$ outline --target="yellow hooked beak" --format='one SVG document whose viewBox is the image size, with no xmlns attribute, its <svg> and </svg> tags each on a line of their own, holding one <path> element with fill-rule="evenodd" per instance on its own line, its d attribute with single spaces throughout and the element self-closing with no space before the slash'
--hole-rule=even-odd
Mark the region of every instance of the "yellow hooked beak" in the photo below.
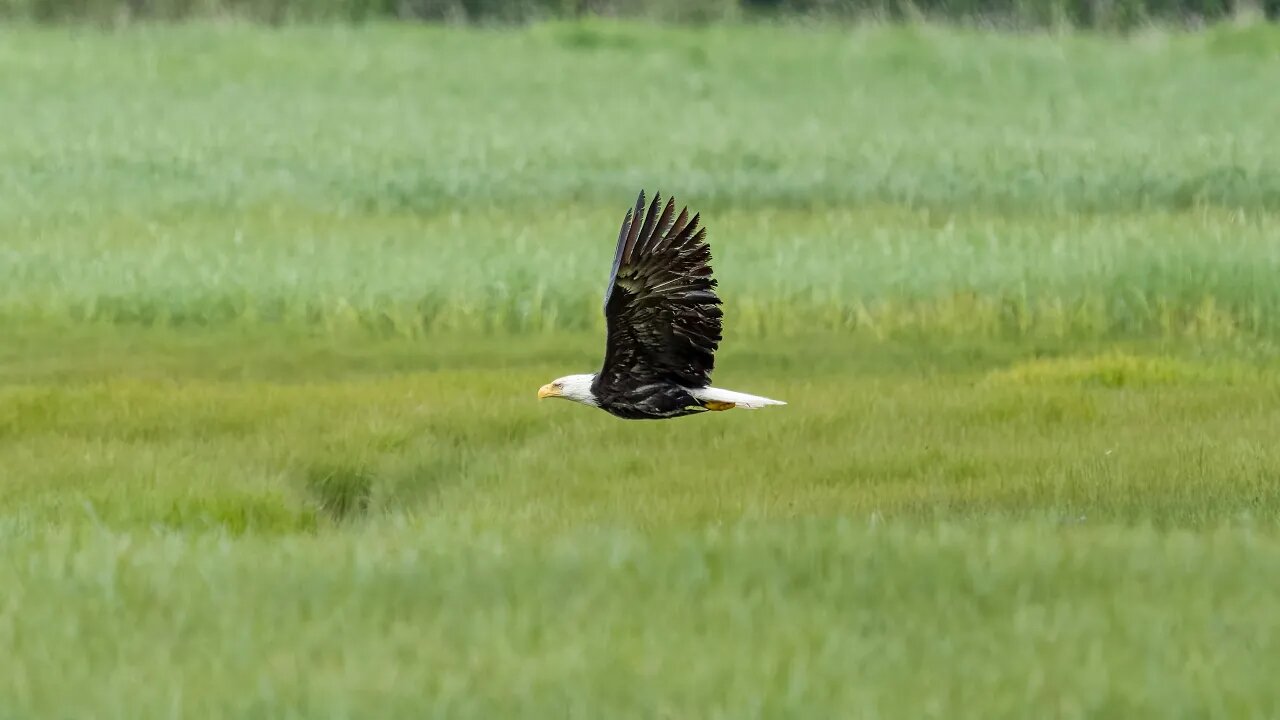
<svg viewBox="0 0 1280 720">
<path fill-rule="evenodd" d="M 543 399 L 560 395 L 560 389 L 553 384 L 547 384 L 538 389 L 538 399 Z"/>
</svg>

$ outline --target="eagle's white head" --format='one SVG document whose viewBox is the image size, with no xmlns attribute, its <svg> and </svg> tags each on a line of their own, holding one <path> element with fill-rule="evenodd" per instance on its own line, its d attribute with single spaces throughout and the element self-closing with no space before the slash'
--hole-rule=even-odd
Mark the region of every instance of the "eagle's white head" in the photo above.
<svg viewBox="0 0 1280 720">
<path fill-rule="evenodd" d="M 561 398 L 592 406 L 598 406 L 596 399 L 591 390 L 591 386 L 595 376 L 591 374 L 577 374 L 559 378 L 541 387 L 538 392 L 538 398 Z"/>
</svg>

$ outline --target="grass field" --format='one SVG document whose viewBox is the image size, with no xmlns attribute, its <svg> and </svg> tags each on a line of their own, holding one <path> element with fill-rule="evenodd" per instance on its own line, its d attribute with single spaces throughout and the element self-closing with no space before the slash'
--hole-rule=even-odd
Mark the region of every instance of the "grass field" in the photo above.
<svg viewBox="0 0 1280 720">
<path fill-rule="evenodd" d="M 1280 445 L 1280 144 L 1280 32 L 1265 27 L 1213 28 L 1195 34 L 1007 35 L 935 28 L 657 28 L 593 23 L 496 30 L 396 27 L 259 29 L 215 24 L 118 30 L 0 28 L 0 664 L 0 718 L 302 717 L 1280 718 Z M 631 424 L 570 403 L 534 401 L 536 387 L 558 375 L 594 370 L 602 352 L 601 300 L 620 216 L 641 188 L 672 193 L 704 214 L 728 315 L 716 384 L 788 400 L 786 408 Z"/>
</svg>

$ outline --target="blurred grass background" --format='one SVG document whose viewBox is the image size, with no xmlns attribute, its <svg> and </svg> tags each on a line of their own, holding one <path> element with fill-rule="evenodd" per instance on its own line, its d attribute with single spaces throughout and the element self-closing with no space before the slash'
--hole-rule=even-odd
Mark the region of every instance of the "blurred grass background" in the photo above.
<svg viewBox="0 0 1280 720">
<path fill-rule="evenodd" d="M 1073 335 L 1214 333 L 1272 337 L 1280 330 L 1280 251 L 1274 212 L 1280 205 L 1280 150 L 1269 139 L 1280 107 L 1278 59 L 1245 43 L 1258 29 L 1187 35 L 1156 32 L 1130 41 L 949 31 L 932 27 L 826 32 L 751 28 L 693 30 L 595 23 L 554 23 L 508 32 L 398 27 L 265 30 L 203 26 L 130 30 L 122 36 L 11 28 L 0 46 L 6 132 L 0 138 L 0 225 L 9 237 L 0 266 L 0 316 L 151 325 L 276 324 L 351 326 L 411 336 L 437 331 L 572 331 L 601 328 L 600 299 L 616 227 L 639 188 L 663 191 L 705 213 L 734 333 L 741 337 L 793 330 Z"/>
<path fill-rule="evenodd" d="M 48 22 L 84 21 L 114 24 L 140 21 L 227 17 L 277 24 L 320 21 L 361 22 L 391 19 L 476 24 L 503 24 L 596 17 L 609 17 L 698 24 L 741 21 L 815 21 L 824 22 L 933 20 L 1023 28 L 1090 28 L 1126 31 L 1152 23 L 1198 24 L 1242 17 L 1280 18 L 1280 3 L 1275 0 L 3 0 L 0 4 L 0 17 Z"/>
</svg>

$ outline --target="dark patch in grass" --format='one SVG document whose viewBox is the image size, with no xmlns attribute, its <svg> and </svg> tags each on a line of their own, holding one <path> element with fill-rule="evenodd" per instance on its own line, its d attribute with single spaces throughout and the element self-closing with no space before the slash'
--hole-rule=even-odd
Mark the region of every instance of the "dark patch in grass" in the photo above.
<svg viewBox="0 0 1280 720">
<path fill-rule="evenodd" d="M 365 515 L 368 511 L 371 501 L 374 477 L 373 473 L 366 468 L 341 465 L 321 465 L 308 468 L 305 475 L 307 489 L 317 502 L 321 513 L 338 522 Z"/>
<path fill-rule="evenodd" d="M 1248 27 L 1234 27 L 1230 25 L 1224 25 L 1213 28 L 1209 33 L 1207 48 L 1211 54 L 1225 56 L 1236 56 L 1262 60 L 1267 60 L 1280 57 L 1280 29 L 1272 25 L 1256 24 Z"/>
<path fill-rule="evenodd" d="M 631 49 L 639 46 L 639 39 L 635 32 L 627 28 L 594 22 L 557 23 L 551 35 L 557 44 L 570 50 L 581 51 Z"/>
<path fill-rule="evenodd" d="M 1214 205 L 1228 207 L 1238 203 L 1244 203 L 1256 195 L 1256 201 L 1264 207 L 1274 206 L 1274 194 L 1276 186 L 1275 178 L 1258 175 L 1251 176 L 1245 169 L 1237 166 L 1224 166 L 1180 181 L 1171 189 L 1169 202 L 1175 209 Z"/>
</svg>

